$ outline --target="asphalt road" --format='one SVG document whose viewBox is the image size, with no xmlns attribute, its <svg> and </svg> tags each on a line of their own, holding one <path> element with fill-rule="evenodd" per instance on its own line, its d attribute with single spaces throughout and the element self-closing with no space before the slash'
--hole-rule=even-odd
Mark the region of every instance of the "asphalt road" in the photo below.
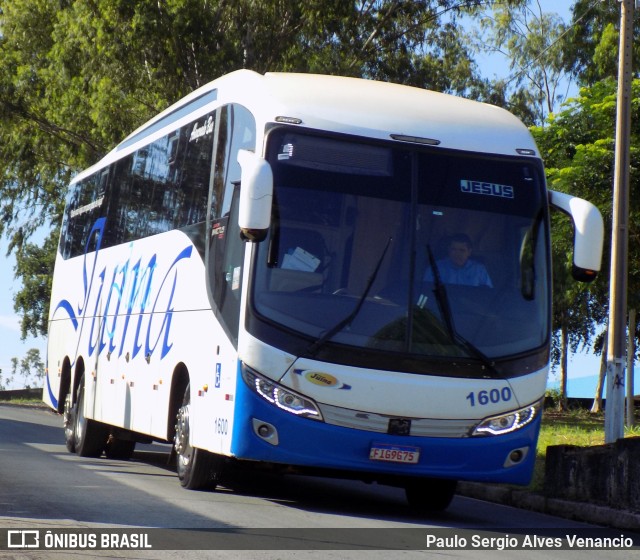
<svg viewBox="0 0 640 560">
<path fill-rule="evenodd" d="M 413 514 L 406 505 L 403 490 L 351 481 L 307 477 L 279 476 L 250 471 L 242 473 L 215 491 L 188 491 L 181 488 L 172 466 L 168 464 L 168 447 L 156 445 L 138 447 L 131 461 L 81 458 L 66 451 L 61 418 L 45 409 L 0 405 L 0 529 L 59 528 L 75 529 L 124 527 L 149 528 L 249 530 L 254 548 L 257 537 L 271 538 L 274 528 L 283 548 L 291 546 L 302 551 L 276 550 L 272 540 L 265 547 L 273 550 L 189 550 L 180 552 L 180 558 L 298 558 L 302 555 L 306 558 L 423 558 L 437 554 L 452 558 L 492 559 L 505 553 L 512 559 L 584 558 L 613 559 L 640 557 L 640 550 L 508 550 L 482 549 L 466 550 L 435 550 L 421 545 L 430 533 L 441 536 L 486 534 L 495 537 L 532 535 L 549 536 L 557 528 L 572 534 L 599 534 L 593 526 L 458 496 L 446 512 L 425 518 Z M 175 552 L 155 551 L 73 551 L 73 557 L 174 558 Z M 47 551 L 0 551 L 0 557 L 21 558 L 68 558 L 70 553 Z M 360 550 L 317 550 L 321 548 L 339 548 L 350 539 L 362 545 Z M 190 532 L 195 538 L 209 533 Z"/>
</svg>

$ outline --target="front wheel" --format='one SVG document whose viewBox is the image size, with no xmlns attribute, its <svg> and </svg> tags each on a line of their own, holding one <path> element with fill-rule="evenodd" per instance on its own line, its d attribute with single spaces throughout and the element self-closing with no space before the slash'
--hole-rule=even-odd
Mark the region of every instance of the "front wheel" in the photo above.
<svg viewBox="0 0 640 560">
<path fill-rule="evenodd" d="M 214 489 L 217 484 L 220 471 L 220 458 L 209 452 L 192 446 L 190 440 L 190 386 L 186 387 L 182 405 L 178 410 L 176 420 L 174 445 L 177 461 L 177 472 L 180 483 L 184 488 L 191 489 L 209 488 Z"/>
<path fill-rule="evenodd" d="M 407 500 L 411 509 L 419 513 L 427 513 L 440 512 L 446 510 L 454 497 L 457 486 L 457 480 L 435 479 L 417 479 L 408 481 L 405 487 L 405 491 Z"/>
</svg>

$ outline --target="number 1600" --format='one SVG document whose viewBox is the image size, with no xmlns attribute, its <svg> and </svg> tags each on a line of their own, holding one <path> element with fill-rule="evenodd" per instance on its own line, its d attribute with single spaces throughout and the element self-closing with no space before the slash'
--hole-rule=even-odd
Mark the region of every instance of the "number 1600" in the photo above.
<svg viewBox="0 0 640 560">
<path fill-rule="evenodd" d="M 476 406 L 476 404 L 483 406 L 489 404 L 489 403 L 496 404 L 500 402 L 506 402 L 511 400 L 512 396 L 512 390 L 508 387 L 504 387 L 501 389 L 495 389 L 478 391 L 469 393 L 466 397 L 472 407 Z"/>
</svg>

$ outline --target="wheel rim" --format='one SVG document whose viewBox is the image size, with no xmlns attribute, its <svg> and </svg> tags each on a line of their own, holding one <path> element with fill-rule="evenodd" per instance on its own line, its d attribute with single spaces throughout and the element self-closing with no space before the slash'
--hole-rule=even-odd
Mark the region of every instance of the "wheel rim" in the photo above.
<svg viewBox="0 0 640 560">
<path fill-rule="evenodd" d="M 75 431 L 75 418 L 73 413 L 73 409 L 71 393 L 68 393 L 65 399 L 65 402 L 63 416 L 63 423 L 65 435 L 65 440 L 70 441 L 73 439 Z"/>
<path fill-rule="evenodd" d="M 179 410 L 176 419 L 176 432 L 174 442 L 174 444 L 178 460 L 178 468 L 185 468 L 190 464 L 192 453 L 192 448 L 189 442 L 189 404 L 182 406 Z"/>
</svg>

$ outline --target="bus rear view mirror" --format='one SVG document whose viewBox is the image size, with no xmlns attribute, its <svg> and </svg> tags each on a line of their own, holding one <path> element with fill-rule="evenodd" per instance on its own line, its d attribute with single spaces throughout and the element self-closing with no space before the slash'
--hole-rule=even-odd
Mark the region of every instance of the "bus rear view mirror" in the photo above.
<svg viewBox="0 0 640 560">
<path fill-rule="evenodd" d="M 273 194 L 273 175 L 269 163 L 253 152 L 245 150 L 239 150 L 237 159 L 241 167 L 242 174 L 241 179 L 239 210 L 239 225 L 243 239 L 254 242 L 259 242 L 265 239 L 270 225 Z"/>
<path fill-rule="evenodd" d="M 604 229 L 602 217 L 599 211 L 592 203 L 574 196 L 554 191 L 549 191 L 549 203 L 571 217 L 573 223 L 574 233 L 573 276 L 577 281 L 592 282 L 600 269 L 604 235 Z"/>
</svg>

